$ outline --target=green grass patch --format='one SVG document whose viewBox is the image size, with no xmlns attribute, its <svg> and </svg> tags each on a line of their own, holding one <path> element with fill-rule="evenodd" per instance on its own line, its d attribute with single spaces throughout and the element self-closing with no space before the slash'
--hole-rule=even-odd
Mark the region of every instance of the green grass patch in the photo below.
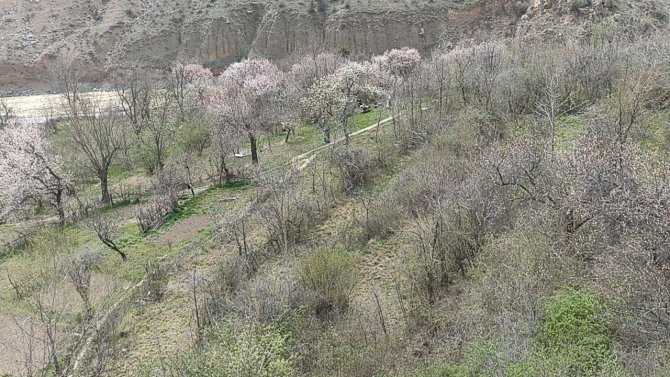
<svg viewBox="0 0 670 377">
<path fill-rule="evenodd" d="M 578 138 L 584 130 L 586 124 L 584 118 L 578 115 L 570 115 L 558 119 L 556 123 L 556 146 L 558 150 L 565 150 L 569 148 L 570 144 Z"/>
<path fill-rule="evenodd" d="M 670 139 L 669 125 L 670 115 L 670 109 L 654 114 L 647 119 L 641 126 L 642 133 L 640 143 L 644 147 L 653 151 L 660 151 L 665 152 L 667 148 L 668 142 Z"/>
<path fill-rule="evenodd" d="M 559 293 L 551 298 L 545 309 L 545 315 L 540 326 L 537 341 L 540 350 L 549 357 L 555 357 L 564 361 L 567 367 L 575 375 L 591 375 L 598 371 L 613 355 L 613 345 L 606 329 L 601 306 L 593 294 L 585 290 L 569 289 Z"/>
</svg>

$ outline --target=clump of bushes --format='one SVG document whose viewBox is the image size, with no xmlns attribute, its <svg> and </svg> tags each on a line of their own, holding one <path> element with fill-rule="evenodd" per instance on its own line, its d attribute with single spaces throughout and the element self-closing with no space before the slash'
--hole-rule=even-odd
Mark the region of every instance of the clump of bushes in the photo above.
<svg viewBox="0 0 670 377">
<path fill-rule="evenodd" d="M 316 251 L 301 261 L 298 267 L 301 282 L 310 295 L 311 306 L 319 316 L 326 316 L 334 312 L 343 312 L 347 310 L 357 279 L 354 267 L 354 257 L 342 248 L 328 249 L 324 248 Z"/>
<path fill-rule="evenodd" d="M 332 164 L 337 168 L 342 187 L 345 192 L 350 192 L 364 185 L 370 178 L 374 171 L 374 166 L 372 158 L 367 150 L 348 146 L 334 150 L 332 157 Z"/>
<path fill-rule="evenodd" d="M 219 376 L 223 377 L 244 376 L 275 377 L 294 376 L 294 361 L 291 355 L 291 347 L 288 337 L 275 326 L 256 326 L 252 324 L 238 324 L 231 320 L 227 320 L 217 325 L 203 330 L 200 346 L 191 352 L 168 361 L 160 370 L 150 367 L 145 367 L 138 374 L 142 376 L 160 376 L 164 375 L 185 376 Z"/>
</svg>

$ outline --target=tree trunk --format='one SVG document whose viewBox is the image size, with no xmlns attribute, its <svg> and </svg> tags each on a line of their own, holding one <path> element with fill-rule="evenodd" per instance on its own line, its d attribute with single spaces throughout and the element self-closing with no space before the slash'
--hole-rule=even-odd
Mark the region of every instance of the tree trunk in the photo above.
<svg viewBox="0 0 670 377">
<path fill-rule="evenodd" d="M 101 187 L 101 203 L 106 206 L 112 204 L 112 200 L 111 196 L 109 192 L 108 181 L 108 172 L 106 169 L 99 172 L 99 176 Z"/>
<path fill-rule="evenodd" d="M 62 227 L 63 226 L 65 225 L 65 214 L 62 201 L 62 190 L 59 190 L 56 195 L 56 208 L 59 220 L 58 224 Z"/>
<path fill-rule="evenodd" d="M 343 127 L 344 135 L 345 145 L 349 145 L 349 141 L 348 122 L 348 118 L 346 117 L 344 117 L 342 127 Z"/>
<path fill-rule="evenodd" d="M 323 129 L 323 134 L 324 144 L 330 144 L 331 142 L 330 128 L 327 127 Z"/>
<path fill-rule="evenodd" d="M 250 132 L 249 135 L 250 142 L 251 148 L 252 160 L 252 164 L 257 165 L 259 161 L 258 161 L 257 140 L 254 135 Z"/>
<path fill-rule="evenodd" d="M 117 248 L 115 251 L 122 257 L 122 261 L 125 262 L 129 261 L 127 256 L 124 252 Z"/>
<path fill-rule="evenodd" d="M 218 185 L 222 185 L 224 180 L 226 181 L 228 180 L 230 176 L 230 172 L 225 161 L 225 156 L 220 157 L 219 172 Z"/>
<path fill-rule="evenodd" d="M 293 128 L 289 128 L 288 127 L 286 136 L 285 141 L 286 145 L 289 141 L 289 138 L 291 134 L 292 131 L 295 136 L 295 130 Z"/>
</svg>

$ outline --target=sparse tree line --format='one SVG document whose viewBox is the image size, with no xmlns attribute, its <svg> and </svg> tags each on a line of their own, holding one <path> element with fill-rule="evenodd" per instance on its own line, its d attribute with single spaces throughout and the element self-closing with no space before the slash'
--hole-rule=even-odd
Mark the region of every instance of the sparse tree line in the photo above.
<svg viewBox="0 0 670 377">
<path fill-rule="evenodd" d="M 262 136 L 286 131 L 286 142 L 301 122 L 312 122 L 323 131 L 325 144 L 331 142 L 331 128 L 342 132 L 348 144 L 348 121 L 359 109 L 383 104 L 389 82 L 398 83 L 401 79 L 390 77 L 396 74 L 406 75 L 412 68 L 390 66 L 385 56 L 379 57 L 375 63 L 350 61 L 335 55 L 326 53 L 300 58 L 284 70 L 266 59 L 249 59 L 231 65 L 217 77 L 199 64 L 177 63 L 163 71 L 136 68 L 125 70 L 111 75 L 117 94 L 117 105 L 83 96 L 82 73 L 73 58 L 64 58 L 53 65 L 52 74 L 56 89 L 62 92 L 61 107 L 65 117 L 54 126 L 27 124 L 13 118 L 9 109 L 4 109 L 2 119 L 3 155 L 2 190 L 8 194 L 2 200 L 3 218 L 37 206 L 51 208 L 61 224 L 65 223 L 68 211 L 86 214 L 93 205 L 90 199 L 78 194 L 85 188 L 90 171 L 97 182 L 100 206 L 109 206 L 115 201 L 110 186 L 110 171 L 115 165 L 128 169 L 143 168 L 153 179 L 153 198 L 140 215 L 144 230 L 156 227 L 164 213 L 176 206 L 181 190 L 188 189 L 195 195 L 195 179 L 221 184 L 237 175 L 230 159 L 250 154 L 253 165 L 259 164 L 259 141 Z M 410 54 L 415 66 L 420 58 L 416 50 L 397 50 L 401 54 Z M 68 205 L 74 198 L 80 208 Z"/>
</svg>

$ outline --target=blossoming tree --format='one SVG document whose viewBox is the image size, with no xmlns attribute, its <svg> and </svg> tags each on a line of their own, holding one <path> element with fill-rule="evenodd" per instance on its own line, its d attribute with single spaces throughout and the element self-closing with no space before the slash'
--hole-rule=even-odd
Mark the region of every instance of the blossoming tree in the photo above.
<svg viewBox="0 0 670 377">
<path fill-rule="evenodd" d="M 257 141 L 260 135 L 268 131 L 277 120 L 274 116 L 274 109 L 279 99 L 285 79 L 284 74 L 276 65 L 265 59 L 247 59 L 231 65 L 219 76 L 218 84 L 209 89 L 204 96 L 204 102 L 209 109 L 217 115 L 222 122 L 246 134 L 249 138 L 253 165 L 258 163 Z"/>
<path fill-rule="evenodd" d="M 412 48 L 404 47 L 400 49 L 394 49 L 387 51 L 382 55 L 376 56 L 372 58 L 372 63 L 379 74 L 380 85 L 387 89 L 389 103 L 394 121 L 396 124 L 402 103 L 408 104 L 409 115 L 409 119 L 412 124 L 414 123 L 414 117 L 415 99 L 417 92 L 415 76 L 420 69 L 422 62 L 421 56 L 417 50 Z"/>
<path fill-rule="evenodd" d="M 362 104 L 375 103 L 385 95 L 377 80 L 375 71 L 371 65 L 355 62 L 349 62 L 342 65 L 332 74 L 318 81 L 308 90 L 308 94 L 301 102 L 304 111 L 324 133 L 324 143 L 330 143 L 330 124 L 337 124 L 341 127 L 345 137 L 345 144 L 349 142 L 348 123 L 349 119 Z"/>
<path fill-rule="evenodd" d="M 13 121 L 0 130 L 0 193 L 0 220 L 18 209 L 35 201 L 46 203 L 55 210 L 62 225 L 65 220 L 64 204 L 67 196 L 73 193 L 74 189 L 73 175 L 64 168 L 61 159 L 50 147 L 45 137 L 43 128 L 34 124 L 20 124 Z"/>
</svg>

